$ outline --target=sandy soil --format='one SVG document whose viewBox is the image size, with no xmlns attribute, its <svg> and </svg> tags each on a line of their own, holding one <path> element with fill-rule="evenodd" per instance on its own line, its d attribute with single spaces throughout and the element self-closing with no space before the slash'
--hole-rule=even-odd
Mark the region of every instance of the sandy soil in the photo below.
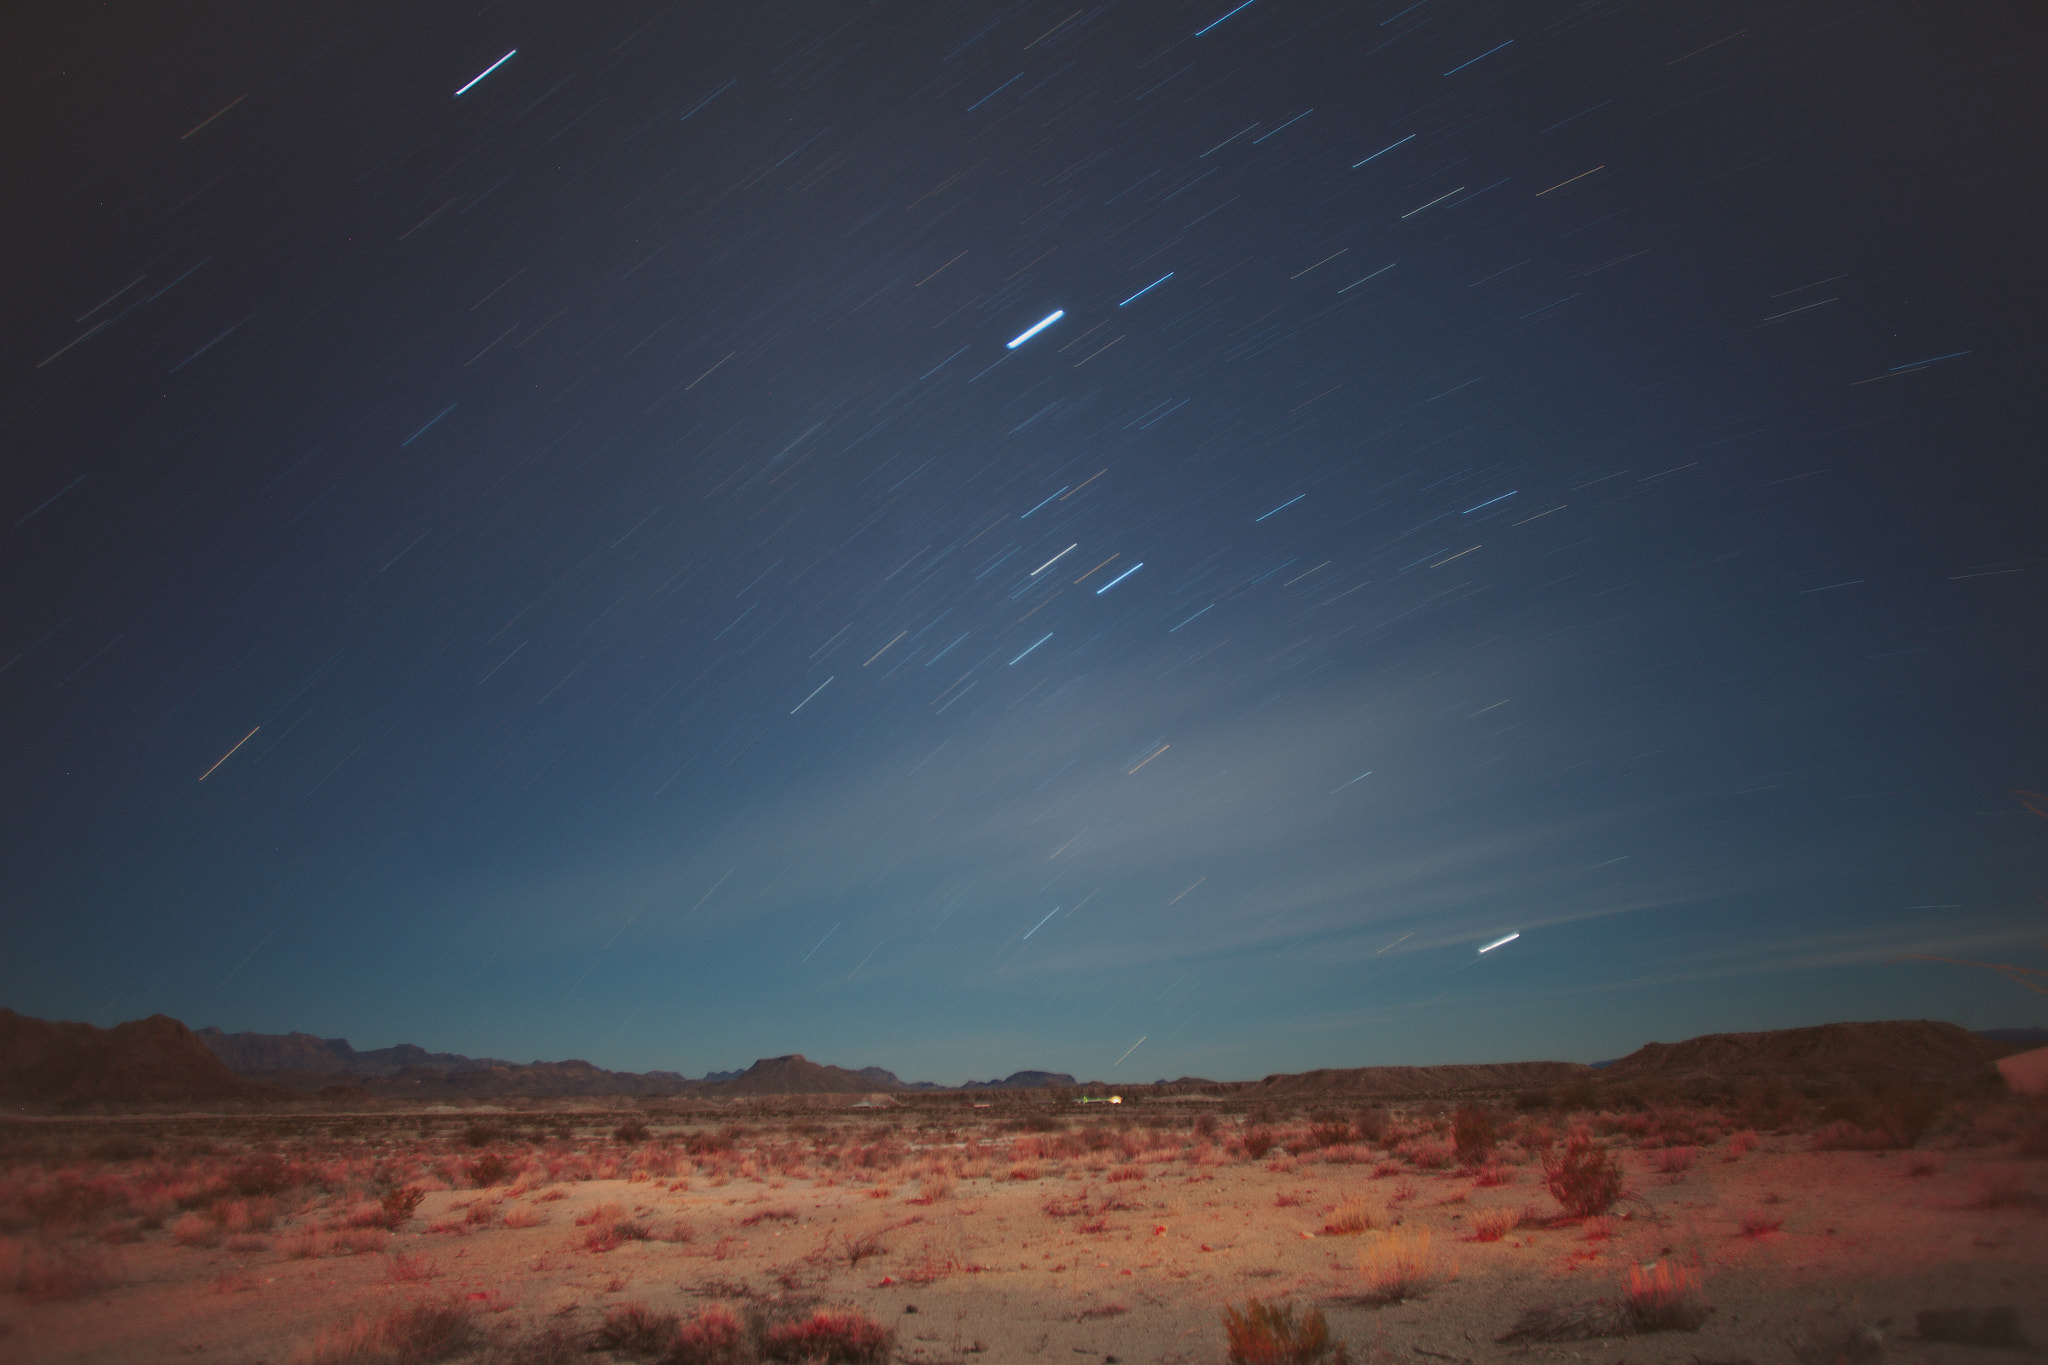
<svg viewBox="0 0 2048 1365">
<path fill-rule="evenodd" d="M 1357 1359 L 1474 1362 L 1525 1356 L 1616 1365 L 1752 1362 L 1791 1365 L 1810 1341 L 1809 1365 L 1856 1361 L 1848 1328 L 1875 1327 L 1891 1360 L 1941 1365 L 2014 1357 L 2013 1351 L 1918 1340 L 1913 1316 L 1921 1309 L 2014 1305 L 2031 1340 L 2048 1343 L 2048 1164 L 1997 1148 L 1931 1153 L 1809 1152 L 1807 1138 L 1787 1134 L 1735 1155 L 1725 1142 L 1701 1148 L 1689 1170 L 1660 1174 L 1661 1151 L 1622 1152 L 1633 1194 L 1602 1224 L 1562 1220 L 1533 1161 L 1503 1166 L 1510 1183 L 1482 1187 L 1472 1175 L 1301 1160 L 1040 1161 L 1040 1179 L 1012 1179 L 1006 1162 L 924 1204 L 914 1175 L 887 1186 L 786 1178 L 584 1180 L 529 1188 L 433 1191 L 381 1252 L 293 1258 L 291 1223 L 230 1248 L 179 1245 L 167 1231 L 94 1250 L 111 1285 L 72 1299 L 0 1298 L 0 1360 L 31 1362 L 287 1362 L 306 1356 L 319 1330 L 420 1302 L 462 1302 L 505 1339 L 556 1323 L 586 1333 L 623 1302 L 688 1314 L 705 1304 L 854 1303 L 897 1331 L 897 1359 L 909 1362 L 1210 1362 L 1224 1359 L 1223 1307 L 1256 1296 L 1320 1308 Z M 1660 1261 L 1699 1269 L 1711 1313 L 1700 1330 L 1551 1344 L 1497 1343 L 1525 1309 L 1618 1294 L 1628 1267 Z M 1387 1234 L 1325 1235 L 1325 1224 L 1348 1202 L 1403 1236 L 1427 1229 L 1441 1276 L 1416 1298 L 1375 1304 L 1361 1258 Z M 586 1245 L 607 1204 L 652 1235 L 601 1251 Z M 1488 1211 L 1529 1211 L 1539 1218 L 1486 1243 L 1469 1233 Z"/>
</svg>

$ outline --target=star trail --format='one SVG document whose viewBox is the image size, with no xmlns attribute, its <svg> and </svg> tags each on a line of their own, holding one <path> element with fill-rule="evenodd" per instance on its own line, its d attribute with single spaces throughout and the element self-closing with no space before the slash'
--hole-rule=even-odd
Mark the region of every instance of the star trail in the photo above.
<svg viewBox="0 0 2048 1365">
<path fill-rule="evenodd" d="M 2048 831 L 2010 794 L 2048 781 L 2037 140 L 2035 63 L 2048 23 L 2031 10 L 1251 1 L 1233 8 L 995 4 L 562 7 L 512 3 L 103 14 L 59 9 L 12 22 L 0 445 L 4 1004 L 104 1025 L 160 1010 L 199 1024 L 698 1074 L 785 1052 L 945 1081 L 1035 1067 L 1124 1080 L 1392 1063 L 1611 1057 L 1652 1039 L 1860 1018 L 1939 1017 L 1978 1027 L 2048 1023 L 2036 998 L 1906 953 L 2018 962 L 2040 952 Z"/>
</svg>

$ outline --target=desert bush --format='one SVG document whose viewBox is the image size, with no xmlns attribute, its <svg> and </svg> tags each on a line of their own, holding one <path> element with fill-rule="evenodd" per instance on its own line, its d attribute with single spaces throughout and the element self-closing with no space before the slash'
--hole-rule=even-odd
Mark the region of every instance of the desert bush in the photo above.
<svg viewBox="0 0 2048 1365">
<path fill-rule="evenodd" d="M 357 1227 L 380 1227 L 392 1231 L 414 1216 L 424 1199 L 425 1191 L 414 1187 L 404 1187 L 387 1191 L 374 1207 L 367 1209 L 360 1209 L 351 1214 L 349 1221 Z"/>
<path fill-rule="evenodd" d="M 1263 1159 L 1275 1146 L 1276 1139 L 1270 1130 L 1263 1127 L 1255 1127 L 1245 1131 L 1241 1139 L 1246 1158 L 1255 1161 Z"/>
<path fill-rule="evenodd" d="M 1322 1229 L 1323 1235 L 1354 1235 L 1363 1233 L 1371 1228 L 1374 1221 L 1372 1213 L 1364 1204 L 1356 1200 L 1345 1200 L 1337 1209 Z"/>
<path fill-rule="evenodd" d="M 505 1158 L 496 1152 L 490 1152 L 467 1164 L 463 1173 L 476 1188 L 487 1188 L 498 1183 L 506 1177 L 508 1166 Z"/>
<path fill-rule="evenodd" d="M 611 1135 L 614 1141 L 624 1144 L 636 1145 L 647 1141 L 652 1134 L 641 1117 L 635 1116 L 627 1119 L 614 1128 Z"/>
<path fill-rule="evenodd" d="M 714 1304 L 700 1310 L 688 1320 L 681 1322 L 671 1342 L 666 1359 L 669 1365 L 744 1365 L 753 1356 L 744 1324 L 734 1310 L 724 1304 Z"/>
<path fill-rule="evenodd" d="M 886 1254 L 888 1249 L 881 1230 L 862 1234 L 841 1234 L 841 1253 L 849 1267 L 856 1267 L 864 1260 Z"/>
<path fill-rule="evenodd" d="M 1331 1342 L 1326 1320 L 1320 1309 L 1312 1309 L 1298 1321 L 1292 1302 L 1269 1304 L 1252 1297 L 1241 1310 L 1227 1305 L 1223 1316 L 1229 1365 L 1316 1365 L 1328 1356 L 1330 1365 L 1349 1365 L 1348 1349 L 1344 1341 Z"/>
<path fill-rule="evenodd" d="M 1194 1121 L 1192 1131 L 1199 1137 L 1205 1139 L 1213 1139 L 1219 1130 L 1219 1122 L 1216 1116 L 1212 1114 L 1204 1114 L 1197 1117 Z"/>
<path fill-rule="evenodd" d="M 502 1219 L 503 1226 L 512 1229 L 523 1229 L 542 1225 L 547 1221 L 545 1215 L 529 1206 L 523 1205 L 516 1205 L 505 1212 Z"/>
<path fill-rule="evenodd" d="M 1475 1183 L 1476 1187 L 1496 1187 L 1515 1182 L 1516 1177 L 1515 1170 L 1496 1159 L 1490 1159 L 1479 1169 Z"/>
<path fill-rule="evenodd" d="M 1691 1147 L 1668 1147 L 1659 1152 L 1654 1161 L 1655 1169 L 1661 1173 L 1672 1176 L 1680 1175 L 1691 1169 L 1695 1161 L 1695 1151 Z"/>
<path fill-rule="evenodd" d="M 1660 1260 L 1649 1267 L 1631 1266 L 1624 1288 L 1624 1300 L 1637 1331 L 1696 1330 L 1705 1319 L 1707 1311 L 1702 1294 L 1702 1277 L 1698 1268 L 1679 1266 Z"/>
<path fill-rule="evenodd" d="M 1580 1128 L 1571 1135 L 1562 1152 L 1547 1156 L 1544 1165 L 1547 1188 L 1572 1217 L 1588 1217 L 1604 1213 L 1624 1194 L 1623 1175 L 1618 1164 L 1607 1149 L 1595 1143 L 1589 1133 Z"/>
<path fill-rule="evenodd" d="M 589 1226 L 583 1244 L 586 1249 L 599 1253 L 609 1252 L 629 1241 L 643 1241 L 651 1239 L 651 1232 L 646 1225 L 636 1220 L 621 1217 L 599 1221 Z"/>
<path fill-rule="evenodd" d="M 1120 1168 L 1108 1175 L 1107 1180 L 1112 1183 L 1142 1181 L 1146 1179 L 1146 1172 L 1142 1166 L 1133 1165 Z"/>
<path fill-rule="evenodd" d="M 1760 1140 L 1754 1130 L 1744 1129 L 1733 1134 L 1729 1140 L 1726 1160 L 1734 1160 L 1756 1148 Z"/>
<path fill-rule="evenodd" d="M 390 1233 L 381 1228 L 364 1227 L 348 1229 L 337 1233 L 328 1244 L 330 1254 L 379 1254 L 389 1246 L 391 1240 Z"/>
<path fill-rule="evenodd" d="M 1413 1166 L 1426 1170 L 1440 1170 L 1450 1167 L 1457 1158 L 1456 1148 L 1451 1142 L 1435 1138 L 1419 1137 L 1402 1144 L 1396 1153 Z"/>
<path fill-rule="evenodd" d="M 781 1362 L 829 1362 L 833 1365 L 876 1365 L 887 1360 L 894 1344 L 894 1334 L 878 1321 L 855 1307 L 819 1308 L 806 1317 L 770 1326 L 760 1335 L 760 1352 L 767 1360 Z"/>
<path fill-rule="evenodd" d="M 426 1365 L 468 1352 L 479 1344 L 480 1335 L 470 1309 L 462 1303 L 417 1305 L 399 1310 L 381 1319 L 355 1319 L 339 1328 L 320 1331 L 298 1357 L 299 1365 Z"/>
<path fill-rule="evenodd" d="M 1034 1181 L 1040 1179 L 1042 1174 L 1040 1167 L 1035 1163 L 1026 1162 L 1015 1165 L 1007 1172 L 1006 1178 L 1012 1181 Z"/>
<path fill-rule="evenodd" d="M 1493 1114 L 1481 1106 L 1467 1105 L 1456 1110 L 1452 1118 L 1453 1145 L 1456 1158 L 1460 1164 L 1470 1166 L 1476 1164 L 1494 1149 L 1498 1141 L 1498 1130 Z"/>
<path fill-rule="evenodd" d="M 920 1178 L 918 1195 L 907 1202 L 923 1205 L 931 1205 L 946 1199 L 952 1191 L 954 1183 L 950 1176 L 941 1172 L 928 1171 Z"/>
<path fill-rule="evenodd" d="M 1419 1296 L 1438 1281 L 1456 1275 L 1455 1267 L 1441 1262 L 1432 1249 L 1430 1232 L 1426 1229 L 1409 1230 L 1396 1228 L 1379 1235 L 1360 1255 L 1358 1264 L 1364 1283 L 1364 1298 L 1374 1302 L 1389 1303 Z"/>
<path fill-rule="evenodd" d="M 607 1351 L 642 1358 L 650 1358 L 667 1353 L 680 1329 L 681 1323 L 678 1314 L 657 1312 L 639 1301 L 612 1306 L 592 1336 L 589 1349 Z"/>
<path fill-rule="evenodd" d="M 474 1149 L 480 1149 L 500 1140 L 503 1135 L 501 1130 L 495 1125 L 479 1121 L 467 1124 L 459 1139 L 465 1145 Z"/>
<path fill-rule="evenodd" d="M 1499 1241 L 1508 1232 L 1514 1229 L 1521 1219 L 1518 1211 L 1506 1209 L 1495 1209 L 1478 1214 L 1472 1225 L 1472 1240 L 1483 1242 Z"/>
</svg>

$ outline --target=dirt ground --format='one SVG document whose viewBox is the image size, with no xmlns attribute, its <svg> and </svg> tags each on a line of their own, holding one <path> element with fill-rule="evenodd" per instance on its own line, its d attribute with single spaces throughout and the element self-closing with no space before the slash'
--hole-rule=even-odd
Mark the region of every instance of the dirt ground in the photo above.
<svg viewBox="0 0 2048 1365">
<path fill-rule="evenodd" d="M 1504 1142 L 1489 1167 L 1428 1169 L 1431 1119 L 1375 1144 L 1287 1147 L 1305 1128 L 1274 1124 L 1275 1148 L 1251 1157 L 1230 1117 L 1219 1131 L 1118 1129 L 1117 1144 L 1082 1151 L 1080 1118 L 1042 1135 L 929 1123 L 922 1131 L 761 1125 L 711 1156 L 686 1155 L 704 1121 L 659 1120 L 637 1145 L 594 1135 L 463 1145 L 449 1127 L 428 1138 L 385 1116 L 363 1119 L 344 1137 L 295 1136 L 306 1184 L 252 1200 L 205 1199 L 235 1162 L 278 1145 L 245 1132 L 172 1159 L 205 1123 L 190 1119 L 151 1156 L 119 1161 L 13 1159 L 1 1173 L 17 1209 L 42 1210 L 38 1227 L 16 1220 L 1 1252 L 0 1360 L 30 1362 L 312 1362 L 348 1359 L 344 1330 L 414 1304 L 459 1304 L 482 1334 L 461 1359 L 541 1360 L 524 1342 L 551 1327 L 583 1349 L 621 1304 L 688 1316 L 715 1302 L 774 1316 L 816 1304 L 854 1304 L 896 1332 L 895 1359 L 907 1362 L 1213 1362 L 1225 1359 L 1224 1308 L 1254 1297 L 1321 1310 L 1355 1360 L 1473 1362 L 1525 1357 L 1618 1365 L 1854 1365 L 1881 1355 L 1905 1365 L 1991 1365 L 2014 1350 L 1919 1339 L 1920 1310 L 2012 1306 L 2031 1341 L 2048 1344 L 2048 1160 L 2020 1157 L 2013 1143 L 1899 1151 L 1814 1151 L 1810 1134 L 1725 1135 L 1676 1149 L 1607 1134 L 1630 1191 L 1604 1219 L 1568 1219 L 1545 1187 L 1540 1143 Z M 1629 1269 L 1662 1262 L 1712 1309 L 1698 1329 L 1562 1342 L 1498 1342 L 1528 1309 L 1621 1295 Z M 409 1169 L 424 1198 L 388 1235 L 371 1225 L 378 1190 Z M 1397 1244 L 1424 1261 L 1412 1293 L 1392 1299 L 1383 1261 Z M 508 1171 L 487 1189 L 462 1175 L 481 1150 L 511 1149 Z M 1333 1231 L 1349 1214 L 1368 1231 Z"/>
</svg>

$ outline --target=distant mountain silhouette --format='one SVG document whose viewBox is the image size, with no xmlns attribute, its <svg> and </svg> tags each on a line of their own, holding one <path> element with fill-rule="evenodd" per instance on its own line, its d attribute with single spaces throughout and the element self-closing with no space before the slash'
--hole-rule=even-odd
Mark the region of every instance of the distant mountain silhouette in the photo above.
<svg viewBox="0 0 2048 1365">
<path fill-rule="evenodd" d="M 1079 1084 L 1072 1075 L 1065 1073 L 1054 1073 L 1038 1070 L 1017 1071 L 1000 1080 L 978 1081 L 968 1080 L 958 1088 L 964 1090 L 1004 1090 L 1050 1088 L 1070 1088 Z"/>
<path fill-rule="evenodd" d="M 249 1032 L 228 1033 L 212 1026 L 195 1031 L 195 1036 L 235 1072 L 341 1073 L 358 1076 L 391 1076 L 412 1066 L 452 1072 L 513 1066 L 504 1060 L 472 1058 L 458 1054 L 430 1052 L 411 1043 L 359 1052 L 343 1038 L 324 1039 L 301 1031 L 278 1035 Z"/>
<path fill-rule="evenodd" d="M 1475 1091 L 1539 1088 L 1560 1084 L 1589 1073 L 1589 1069 L 1577 1063 L 1540 1061 L 1490 1064 L 1451 1064 L 1435 1066 L 1386 1066 L 1315 1070 L 1304 1073 L 1270 1075 L 1257 1082 L 1234 1087 L 1237 1092 L 1289 1097 L 1319 1094 L 1444 1095 Z"/>
<path fill-rule="evenodd" d="M 66 1105 L 100 1103 L 116 1104 L 276 1099 L 289 1093 L 236 1075 L 212 1053 L 181 1022 L 161 1014 L 103 1029 L 87 1023 L 44 1021 L 0 1007 L 0 1101 Z"/>
<path fill-rule="evenodd" d="M 909 1088 L 898 1082 L 886 1085 L 867 1073 L 813 1063 L 799 1053 L 757 1060 L 748 1070 L 732 1080 L 703 1085 L 701 1090 L 712 1095 L 826 1094 L 863 1094 L 881 1090 L 900 1090 Z"/>
</svg>

